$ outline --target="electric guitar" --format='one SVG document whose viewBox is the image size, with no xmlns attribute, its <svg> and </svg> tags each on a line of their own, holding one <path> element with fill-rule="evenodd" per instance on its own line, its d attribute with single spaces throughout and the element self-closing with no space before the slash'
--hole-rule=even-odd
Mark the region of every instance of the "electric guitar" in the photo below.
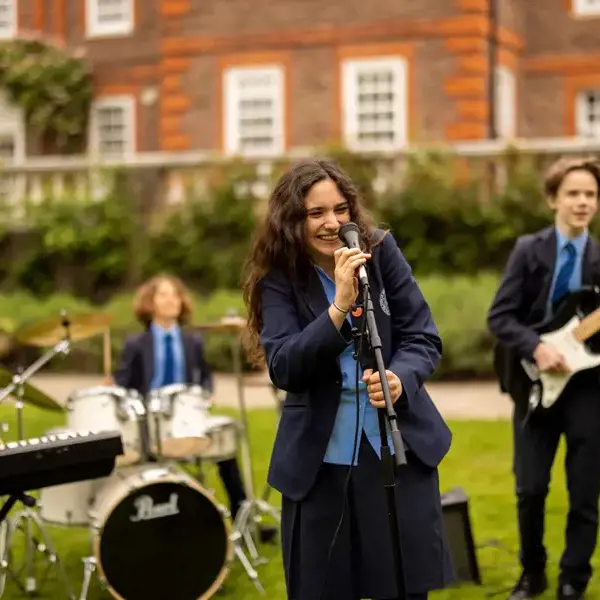
<svg viewBox="0 0 600 600">
<path fill-rule="evenodd" d="M 577 373 L 600 365 L 600 353 L 593 353 L 586 343 L 600 328 L 600 290 L 596 288 L 583 288 L 569 294 L 559 302 L 557 309 L 551 318 L 534 328 L 539 333 L 542 341 L 555 347 L 564 357 L 570 371 L 566 373 L 540 372 L 535 363 L 522 359 L 521 364 L 525 372 L 533 383 L 529 398 L 529 411 L 550 408 L 559 399 L 570 380 Z M 590 312 L 590 306 L 595 308 Z"/>
</svg>

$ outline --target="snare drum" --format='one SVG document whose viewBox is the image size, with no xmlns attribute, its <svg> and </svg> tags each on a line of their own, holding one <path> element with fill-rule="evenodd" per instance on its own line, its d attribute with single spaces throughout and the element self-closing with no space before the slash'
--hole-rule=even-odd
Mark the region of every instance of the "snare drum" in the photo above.
<svg viewBox="0 0 600 600">
<path fill-rule="evenodd" d="M 117 466 L 135 464 L 143 454 L 141 430 L 145 420 L 145 410 L 142 397 L 135 391 L 115 386 L 99 386 L 77 390 L 68 399 L 67 407 L 69 411 L 67 421 L 69 429 L 77 431 L 87 430 L 96 431 L 117 431 L 122 435 L 124 450 L 124 455 L 117 457 Z"/>
<path fill-rule="evenodd" d="M 202 389 L 198 386 L 191 386 L 175 384 L 151 392 L 148 405 L 150 416 L 150 435 L 153 452 L 164 457 L 176 459 L 199 455 L 209 447 L 210 441 L 206 433 L 209 404 L 205 398 Z"/>
<path fill-rule="evenodd" d="M 70 526 L 87 526 L 89 522 L 89 512 L 95 490 L 102 485 L 106 478 L 82 481 L 41 488 L 40 497 L 39 505 L 41 518 L 46 522 L 53 525 Z M 67 428 L 55 428 L 45 432 L 45 435 L 69 432 Z"/>
<path fill-rule="evenodd" d="M 209 448 L 200 454 L 202 459 L 218 462 L 222 460 L 234 458 L 237 453 L 240 434 L 240 426 L 233 418 L 226 416 L 208 416 L 207 434 L 211 442 Z"/>
<path fill-rule="evenodd" d="M 115 472 L 98 492 L 90 512 L 94 552 L 100 576 L 105 582 L 110 593 L 114 598 L 131 600 L 172 599 L 208 599 L 214 595 L 226 577 L 234 553 L 230 538 L 231 526 L 225 510 L 219 508 L 205 490 L 192 478 L 174 467 L 158 465 L 133 466 Z"/>
</svg>

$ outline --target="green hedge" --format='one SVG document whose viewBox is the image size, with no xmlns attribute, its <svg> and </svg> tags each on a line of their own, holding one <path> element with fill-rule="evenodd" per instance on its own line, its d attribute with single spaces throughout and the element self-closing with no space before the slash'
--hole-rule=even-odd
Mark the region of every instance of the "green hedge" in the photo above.
<svg viewBox="0 0 600 600">
<path fill-rule="evenodd" d="M 248 166 L 236 166 L 223 166 L 226 175 L 200 196 L 189 194 L 184 202 L 168 209 L 152 206 L 152 199 L 139 193 L 141 174 L 133 171 L 107 174 L 110 195 L 102 202 L 48 199 L 29 209 L 30 230 L 0 237 L 0 282 L 5 290 L 25 289 L 39 296 L 65 292 L 97 302 L 104 301 L 119 290 L 132 287 L 144 278 L 159 271 L 172 271 L 184 278 L 198 293 L 209 293 L 216 289 L 237 289 L 251 234 L 266 203 L 248 192 Z M 358 183 L 368 206 L 378 223 L 391 229 L 417 274 L 475 274 L 482 271 L 500 272 L 516 237 L 547 225 L 553 219 L 540 190 L 540 167 L 522 157 L 508 161 L 506 184 L 499 193 L 488 198 L 486 181 L 481 174 L 481 165 L 466 171 L 462 162 L 450 155 L 430 153 L 413 156 L 384 192 L 376 192 L 376 164 L 374 158 L 331 151 Z"/>
<path fill-rule="evenodd" d="M 450 278 L 437 276 L 418 277 L 419 282 L 430 305 L 444 343 L 444 358 L 436 376 L 445 378 L 484 377 L 491 375 L 491 353 L 492 341 L 485 324 L 486 313 L 497 284 L 497 277 L 493 275 L 481 275 L 474 277 L 459 276 Z M 3 317 L 0 323 L 7 333 L 7 339 L 22 324 L 48 318 L 59 313 L 64 308 L 74 313 L 101 310 L 113 315 L 113 362 L 118 359 L 125 336 L 140 330 L 131 318 L 131 295 L 120 295 L 101 306 L 93 306 L 88 302 L 69 296 L 52 296 L 42 301 L 29 294 L 18 293 L 10 295 L 0 295 L 0 313 Z M 243 315 L 243 305 L 239 291 L 221 291 L 207 296 L 196 296 L 195 303 L 194 324 L 216 321 L 232 309 Z M 83 370 L 100 373 L 102 368 L 102 338 L 76 343 L 72 353 L 64 359 L 57 359 L 48 365 L 50 370 Z M 219 371 L 231 370 L 230 337 L 206 332 L 205 337 L 209 362 Z M 38 349 L 14 347 L 3 361 L 12 369 L 19 360 L 33 361 L 39 354 Z"/>
</svg>

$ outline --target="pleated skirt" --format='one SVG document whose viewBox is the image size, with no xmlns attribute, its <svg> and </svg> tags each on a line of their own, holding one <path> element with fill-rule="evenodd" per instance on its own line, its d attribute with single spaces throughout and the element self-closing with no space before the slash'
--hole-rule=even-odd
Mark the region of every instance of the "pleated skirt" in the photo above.
<svg viewBox="0 0 600 600">
<path fill-rule="evenodd" d="M 364 434 L 360 442 L 358 466 L 353 469 L 344 504 L 344 489 L 349 467 L 323 463 L 315 484 L 306 498 L 299 502 L 282 497 L 282 545 L 284 566 L 289 600 L 383 600 L 397 597 L 396 571 L 393 554 L 391 528 L 381 462 Z M 395 504 L 399 522 L 399 535 L 406 589 L 409 594 L 421 594 L 444 587 L 453 580 L 452 564 L 443 524 L 438 471 L 426 466 L 408 450 L 407 464 L 395 469 Z M 344 515 L 329 562 L 328 557 L 335 531 L 339 524 L 344 505 Z"/>
</svg>

